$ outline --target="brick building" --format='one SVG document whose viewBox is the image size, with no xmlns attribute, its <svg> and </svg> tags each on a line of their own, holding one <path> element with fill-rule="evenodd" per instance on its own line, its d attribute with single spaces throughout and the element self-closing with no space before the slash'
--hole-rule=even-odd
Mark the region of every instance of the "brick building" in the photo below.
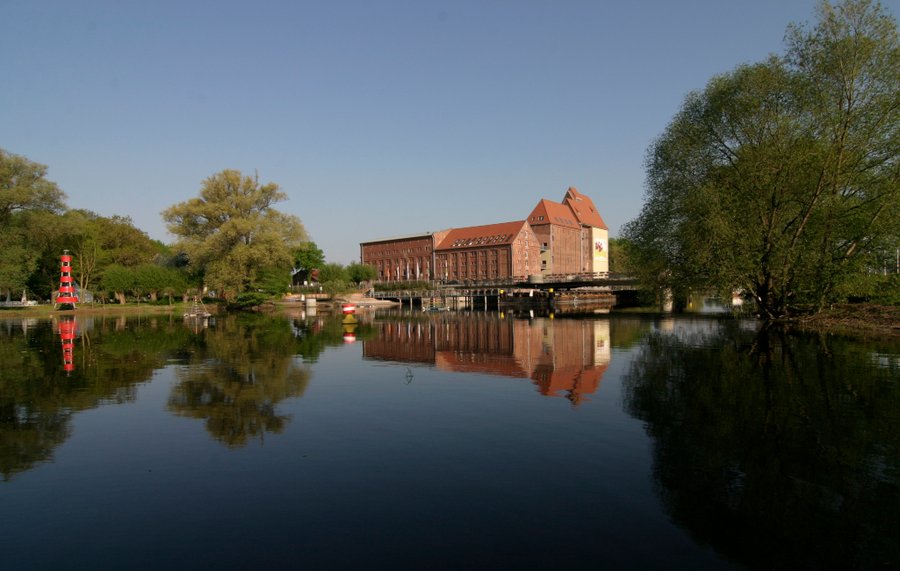
<svg viewBox="0 0 900 571">
<path fill-rule="evenodd" d="M 591 199 L 570 186 L 560 204 L 543 198 L 525 221 L 521 221 L 454 229 L 381 239 L 359 244 L 361 263 L 375 267 L 379 281 L 479 281 L 512 277 L 526 279 L 532 275 L 599 273 L 608 271 L 608 229 Z"/>
<path fill-rule="evenodd" d="M 540 253 L 538 240 L 532 228 L 524 220 L 504 223 L 453 229 L 448 231 L 435 250 L 435 266 L 438 278 L 445 281 L 481 281 L 514 277 L 524 280 L 529 276 L 540 273 Z"/>
<path fill-rule="evenodd" d="M 541 273 L 545 275 L 552 274 L 567 274 L 608 272 L 608 228 L 590 198 L 571 187 L 567 191 L 561 204 L 543 198 L 532 211 L 527 219 L 541 243 Z"/>
<path fill-rule="evenodd" d="M 369 265 L 375 268 L 380 281 L 396 281 L 429 280 L 439 279 L 434 275 L 435 261 L 434 257 L 436 246 L 446 235 L 448 231 L 441 231 L 380 239 L 360 244 L 361 256 L 361 263 Z"/>
<path fill-rule="evenodd" d="M 541 274 L 564 274 L 583 273 L 584 267 L 582 241 L 582 229 L 573 212 L 565 205 L 542 199 L 533 210 L 527 219 L 540 243 Z"/>
</svg>

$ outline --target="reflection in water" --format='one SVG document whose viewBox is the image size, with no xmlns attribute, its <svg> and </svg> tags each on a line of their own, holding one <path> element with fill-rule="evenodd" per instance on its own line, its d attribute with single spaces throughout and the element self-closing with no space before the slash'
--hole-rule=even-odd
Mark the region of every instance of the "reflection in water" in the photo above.
<svg viewBox="0 0 900 571">
<path fill-rule="evenodd" d="M 607 319 L 584 320 L 537 318 L 532 320 L 508 319 L 494 313 L 438 316 L 430 320 L 412 320 L 380 321 L 375 324 L 378 334 L 365 342 L 363 352 L 364 358 L 433 365 L 438 369 L 456 372 L 490 374 L 531 379 L 541 394 L 549 396 L 564 396 L 576 405 L 597 390 L 611 358 L 610 325 Z"/>
<path fill-rule="evenodd" d="M 289 419 L 277 413 L 276 406 L 283 399 L 302 395 L 309 382 L 310 374 L 308 368 L 300 363 L 291 349 L 297 342 L 290 321 L 232 315 L 217 319 L 215 326 L 202 331 L 202 340 L 175 370 L 178 383 L 172 390 L 168 403 L 169 409 L 178 415 L 206 420 L 206 428 L 214 438 L 231 447 L 245 445 L 250 438 L 263 438 L 265 433 L 280 433 Z"/>
<path fill-rule="evenodd" d="M 75 339 L 77 331 L 77 319 L 73 316 L 64 316 L 59 319 L 58 330 L 62 346 L 63 358 L 63 370 L 68 374 L 75 370 L 74 359 L 74 351 Z"/>
<path fill-rule="evenodd" d="M 642 421 L 654 442 L 654 475 L 663 501 L 671 517 L 697 539 L 747 566 L 764 568 L 872 568 L 900 561 L 900 442 L 900 365 L 873 359 L 879 348 L 837 338 L 790 334 L 766 329 L 757 333 L 732 326 L 668 333 L 663 329 L 646 337 L 625 379 L 627 410 Z M 898 354 L 895 345 L 882 354 Z"/>
<path fill-rule="evenodd" d="M 164 318 L 132 319 L 126 329 L 124 318 L 86 317 L 63 316 L 58 323 L 48 320 L 4 320 L 0 329 L 0 428 L 0 472 L 4 480 L 37 464 L 51 459 L 54 449 L 67 439 L 71 433 L 70 422 L 73 414 L 109 402 L 129 402 L 135 399 L 137 385 L 150 379 L 153 371 L 165 364 L 165 353 L 183 342 L 177 327 Z M 60 362 L 60 342 L 62 346 L 62 366 Z M 76 352 L 80 366 L 75 367 Z"/>
</svg>

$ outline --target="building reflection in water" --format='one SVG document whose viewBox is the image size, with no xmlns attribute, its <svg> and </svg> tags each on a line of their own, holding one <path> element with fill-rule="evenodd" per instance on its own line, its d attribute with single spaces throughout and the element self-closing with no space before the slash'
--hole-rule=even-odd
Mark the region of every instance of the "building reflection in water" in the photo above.
<svg viewBox="0 0 900 571">
<path fill-rule="evenodd" d="M 373 324 L 379 334 L 364 342 L 363 357 L 371 359 L 432 365 L 439 369 L 457 372 L 489 374 L 531 379 L 541 394 L 548 396 L 563 396 L 576 405 L 597 390 L 611 358 L 610 332 L 609 321 L 602 319 L 591 320 L 536 318 L 531 320 L 504 318 L 501 314 L 487 313 L 461 316 L 451 315 L 436 317 L 430 320 L 384 321 Z"/>
</svg>

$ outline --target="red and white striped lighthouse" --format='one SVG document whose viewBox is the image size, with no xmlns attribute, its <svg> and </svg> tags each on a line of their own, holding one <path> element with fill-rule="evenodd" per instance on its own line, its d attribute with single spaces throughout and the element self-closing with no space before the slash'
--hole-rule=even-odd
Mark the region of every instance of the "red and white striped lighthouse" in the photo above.
<svg viewBox="0 0 900 571">
<path fill-rule="evenodd" d="M 75 291 L 74 283 L 71 273 L 71 255 L 69 255 L 68 250 L 64 250 L 64 254 L 60 256 L 61 269 L 60 284 L 56 300 L 56 305 L 69 304 L 73 306 L 79 301 Z"/>
</svg>

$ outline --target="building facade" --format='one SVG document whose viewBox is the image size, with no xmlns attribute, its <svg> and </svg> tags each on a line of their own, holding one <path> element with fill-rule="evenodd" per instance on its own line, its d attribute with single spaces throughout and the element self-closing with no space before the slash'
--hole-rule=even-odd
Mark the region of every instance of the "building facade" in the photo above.
<svg viewBox="0 0 900 571">
<path fill-rule="evenodd" d="M 524 280 L 533 275 L 608 273 L 608 229 L 592 200 L 571 186 L 560 203 L 542 199 L 525 220 L 521 221 L 453 229 L 376 240 L 360 244 L 360 262 L 374 267 L 380 281 L 450 281 L 473 282 L 496 279 L 517 278 Z"/>
<path fill-rule="evenodd" d="M 447 232 L 435 252 L 435 266 L 438 278 L 444 281 L 475 282 L 511 278 L 526 279 L 531 275 L 540 274 L 540 248 L 538 239 L 531 227 L 524 220 L 504 223 L 453 229 Z"/>
<path fill-rule="evenodd" d="M 581 193 L 575 187 L 569 187 L 562 202 L 567 205 L 581 225 L 582 235 L 582 254 L 585 261 L 585 272 L 592 273 L 605 273 L 609 271 L 609 245 L 608 228 L 590 197 Z"/>
<path fill-rule="evenodd" d="M 405 281 L 438 279 L 434 273 L 435 263 L 434 255 L 436 246 L 446 235 L 448 231 L 441 231 L 380 239 L 360 244 L 360 263 L 370 265 L 376 269 L 379 281 Z"/>
<path fill-rule="evenodd" d="M 541 243 L 541 271 L 542 275 L 561 274 L 608 273 L 608 230 L 591 199 L 577 191 L 574 187 L 569 187 L 561 204 L 543 198 L 532 211 L 527 220 L 534 230 Z"/>
</svg>

